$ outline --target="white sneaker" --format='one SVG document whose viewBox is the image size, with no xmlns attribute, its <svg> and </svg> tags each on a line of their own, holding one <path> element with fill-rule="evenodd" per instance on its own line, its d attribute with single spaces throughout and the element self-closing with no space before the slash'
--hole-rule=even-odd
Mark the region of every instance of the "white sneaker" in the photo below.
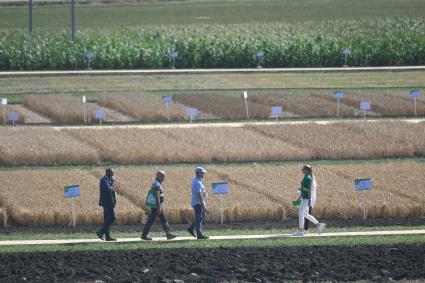
<svg viewBox="0 0 425 283">
<path fill-rule="evenodd" d="M 322 234 L 326 226 L 326 225 L 325 223 L 321 223 L 317 229 L 317 234 L 320 235 Z"/>
<path fill-rule="evenodd" d="M 295 232 L 291 235 L 293 236 L 300 237 L 304 236 L 304 232 L 299 230 Z"/>
</svg>

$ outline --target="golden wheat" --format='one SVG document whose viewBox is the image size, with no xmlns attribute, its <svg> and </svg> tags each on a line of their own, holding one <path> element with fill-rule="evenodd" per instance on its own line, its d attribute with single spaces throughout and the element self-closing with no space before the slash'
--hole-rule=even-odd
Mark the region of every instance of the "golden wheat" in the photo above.
<svg viewBox="0 0 425 283">
<path fill-rule="evenodd" d="M 81 196 L 75 199 L 76 217 L 76 221 L 78 225 L 89 225 L 101 223 L 103 214 L 102 209 L 98 207 L 99 185 L 99 180 L 92 175 L 86 173 L 80 170 L 70 169 L 72 170 L 29 170 L 7 171 L 0 171 L 0 177 L 2 181 L 0 192 L 0 197 L 5 207 L 7 207 L 11 217 L 15 223 L 22 225 L 66 225 L 69 223 L 70 205 L 69 199 L 64 199 L 64 186 L 79 184 L 81 188 Z M 118 198 L 120 205 L 117 209 L 117 223 L 123 224 L 136 223 L 141 223 L 143 214 L 141 210 L 125 198 L 119 195 Z"/>
<path fill-rule="evenodd" d="M 369 217 L 416 217 L 423 216 L 425 211 L 425 197 L 423 193 L 424 182 L 423 178 L 418 178 L 425 169 L 425 164 L 411 161 L 397 162 L 338 164 L 325 165 L 313 163 L 313 169 L 318 183 L 317 196 L 317 203 L 313 213 L 320 218 L 339 218 L 343 219 L 362 216 L 360 193 L 354 190 L 354 178 L 372 178 L 373 188 L 365 193 L 367 197 L 367 209 Z M 0 203 L 2 203 L 3 219 L 8 218 L 16 223 L 28 225 L 67 225 L 69 218 L 69 203 L 63 197 L 63 186 L 71 184 L 81 184 L 82 195 L 77 201 L 77 224 L 97 224 L 101 222 L 101 211 L 98 207 L 98 182 L 104 171 L 99 169 L 89 172 L 68 170 L 20 170 L 0 171 Z M 224 196 L 224 213 L 226 221 L 261 221 L 268 220 L 281 221 L 297 215 L 297 208 L 292 207 L 291 201 L 298 197 L 297 189 L 302 178 L 301 169 L 304 164 L 268 165 L 254 165 L 207 166 L 208 172 L 204 180 L 208 193 L 207 205 L 211 212 L 208 216 L 208 221 L 219 222 L 220 216 L 220 198 L 211 193 L 211 183 L 225 181 L 229 183 L 229 194 Z M 117 203 L 117 223 L 139 223 L 148 210 L 144 205 L 146 196 L 156 171 L 161 169 L 166 171 L 165 190 L 165 207 L 170 223 L 186 223 L 192 220 L 193 214 L 190 202 L 191 195 L 190 184 L 194 174 L 194 167 L 187 167 L 156 166 L 148 167 L 116 168 L 115 172 L 119 197 Z"/>
</svg>

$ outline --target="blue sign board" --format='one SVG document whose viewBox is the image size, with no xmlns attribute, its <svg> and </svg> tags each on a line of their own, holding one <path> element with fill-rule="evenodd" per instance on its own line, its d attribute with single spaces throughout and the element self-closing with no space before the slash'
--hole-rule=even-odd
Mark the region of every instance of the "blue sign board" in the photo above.
<svg viewBox="0 0 425 283">
<path fill-rule="evenodd" d="M 410 96 L 413 97 L 419 97 L 421 96 L 421 92 L 418 90 L 411 90 L 410 92 Z"/>
<path fill-rule="evenodd" d="M 162 103 L 168 104 L 166 103 L 172 103 L 172 96 L 162 96 Z"/>
<path fill-rule="evenodd" d="M 227 194 L 228 192 L 228 183 L 226 182 L 223 182 L 219 183 L 212 183 L 212 188 L 213 194 L 218 195 L 223 194 Z"/>
<path fill-rule="evenodd" d="M 344 56 L 345 55 L 349 55 L 351 52 L 349 48 L 345 48 L 343 51 Z"/>
<path fill-rule="evenodd" d="M 264 52 L 262 51 L 257 51 L 256 53 L 256 57 L 263 57 L 264 56 Z"/>
<path fill-rule="evenodd" d="M 370 190 L 372 187 L 372 182 L 370 178 L 366 178 L 368 179 L 355 179 L 355 189 L 358 190 Z"/>
<path fill-rule="evenodd" d="M 64 189 L 64 197 L 67 198 L 71 198 L 80 196 L 80 186 L 78 185 L 72 185 L 70 186 L 65 186 Z"/>
<path fill-rule="evenodd" d="M 345 94 L 342 92 L 336 92 L 334 96 L 336 99 L 340 99 L 344 98 Z"/>
</svg>

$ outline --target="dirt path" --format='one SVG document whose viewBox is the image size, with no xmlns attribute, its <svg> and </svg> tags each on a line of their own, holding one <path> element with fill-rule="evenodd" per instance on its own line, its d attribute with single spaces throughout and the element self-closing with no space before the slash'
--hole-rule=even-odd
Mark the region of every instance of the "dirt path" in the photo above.
<svg viewBox="0 0 425 283">
<path fill-rule="evenodd" d="M 238 128 L 243 127 L 249 125 L 255 126 L 268 125 L 287 125 L 306 124 L 310 123 L 315 124 L 324 125 L 340 123 L 352 123 L 354 122 L 359 123 L 370 122 L 370 123 L 387 121 L 385 122 L 393 122 L 398 121 L 412 123 L 420 123 L 425 122 L 424 118 L 419 119 L 371 119 L 361 120 L 357 119 L 323 120 L 308 120 L 286 121 L 280 121 L 276 122 L 275 120 L 271 121 L 245 122 L 229 122 L 207 123 L 162 124 L 152 124 L 130 125 L 115 125 L 93 126 L 54 126 L 53 128 L 57 130 L 68 129 L 81 129 L 89 127 L 95 129 L 111 128 L 118 129 L 153 129 L 176 128 L 210 128 L 221 127 Z"/>
<path fill-rule="evenodd" d="M 331 232 L 320 235 L 313 233 L 303 237 L 347 237 L 370 236 L 385 236 L 408 235 L 425 235 L 425 230 L 401 230 L 397 231 L 378 231 L 356 232 Z M 21 245 L 46 245 L 83 244 L 100 242 L 100 239 L 67 239 L 65 240 L 27 240 L 5 241 L 0 241 L 0 246 Z M 214 236 L 210 237 L 210 240 L 237 240 L 260 239 L 290 238 L 296 237 L 289 234 L 261 234 L 259 235 L 242 235 L 220 236 Z M 140 242 L 140 238 L 121 238 L 115 243 L 123 243 Z M 196 239 L 192 237 L 179 237 L 177 238 L 170 241 L 191 241 Z M 153 242 L 162 242 L 167 241 L 167 238 L 154 238 Z"/>
</svg>

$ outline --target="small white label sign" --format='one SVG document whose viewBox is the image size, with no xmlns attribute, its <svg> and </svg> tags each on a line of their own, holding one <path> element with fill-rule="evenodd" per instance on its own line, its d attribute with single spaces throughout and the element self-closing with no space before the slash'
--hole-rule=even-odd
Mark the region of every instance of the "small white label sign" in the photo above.
<svg viewBox="0 0 425 283">
<path fill-rule="evenodd" d="M 248 97 L 248 95 L 247 91 L 244 91 L 243 96 L 244 99 L 247 99 Z"/>
<path fill-rule="evenodd" d="M 86 101 L 86 96 L 83 96 L 82 99 L 82 103 L 84 103 L 85 105 Z"/>
<path fill-rule="evenodd" d="M 7 105 L 8 103 L 7 98 L 2 98 L 2 105 Z"/>
</svg>

